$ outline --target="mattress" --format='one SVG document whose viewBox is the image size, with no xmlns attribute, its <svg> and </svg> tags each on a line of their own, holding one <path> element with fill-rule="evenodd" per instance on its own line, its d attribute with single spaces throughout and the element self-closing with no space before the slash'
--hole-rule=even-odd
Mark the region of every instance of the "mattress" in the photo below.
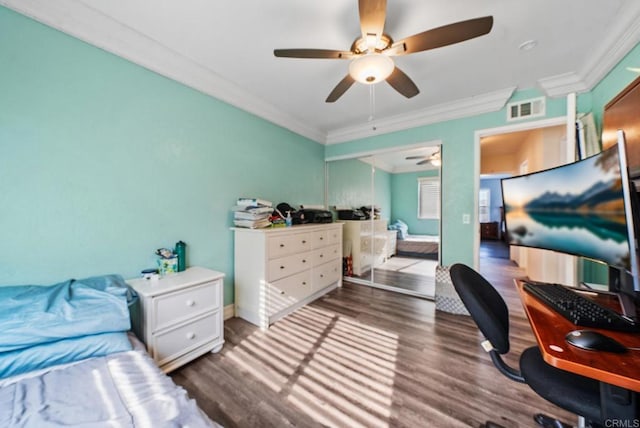
<svg viewBox="0 0 640 428">
<path fill-rule="evenodd" d="M 219 426 L 207 417 L 188 396 L 185 390 L 178 386 L 160 370 L 138 342 L 131 351 L 120 352 L 22 374 L 0 380 L 0 427 L 41 427 L 64 426 L 101 427 L 147 427 L 186 426 L 195 428 Z"/>
<path fill-rule="evenodd" d="M 431 254 L 438 253 L 439 243 L 439 236 L 429 235 L 407 235 L 405 239 L 397 240 L 397 251 L 399 254 L 404 253 L 409 253 L 418 255 L 423 254 Z"/>
</svg>

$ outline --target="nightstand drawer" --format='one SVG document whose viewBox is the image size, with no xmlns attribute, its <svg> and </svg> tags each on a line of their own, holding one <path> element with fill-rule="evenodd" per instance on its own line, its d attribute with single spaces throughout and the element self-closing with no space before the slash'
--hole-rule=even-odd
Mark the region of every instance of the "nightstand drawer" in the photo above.
<svg viewBox="0 0 640 428">
<path fill-rule="evenodd" d="M 160 296 L 154 300 L 155 310 L 155 325 L 152 326 L 152 331 L 158 331 L 175 324 L 182 320 L 190 318 L 206 312 L 219 309 L 221 305 L 218 288 L 220 286 L 214 282 L 209 282 L 198 286 Z"/>
<path fill-rule="evenodd" d="M 216 312 L 177 328 L 162 333 L 154 336 L 155 347 L 154 348 L 154 358 L 160 365 L 192 350 L 208 342 L 211 342 L 220 338 L 221 332 L 221 326 L 218 313 Z"/>
</svg>

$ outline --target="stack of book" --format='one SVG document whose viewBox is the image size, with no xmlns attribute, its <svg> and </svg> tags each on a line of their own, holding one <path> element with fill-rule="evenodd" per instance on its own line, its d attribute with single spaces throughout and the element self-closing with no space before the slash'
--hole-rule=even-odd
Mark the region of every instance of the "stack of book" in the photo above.
<svg viewBox="0 0 640 428">
<path fill-rule="evenodd" d="M 262 228 L 271 226 L 270 217 L 273 211 L 272 202 L 257 198 L 238 198 L 236 206 L 233 208 L 234 214 L 234 225 L 238 227 L 253 228 Z"/>
</svg>

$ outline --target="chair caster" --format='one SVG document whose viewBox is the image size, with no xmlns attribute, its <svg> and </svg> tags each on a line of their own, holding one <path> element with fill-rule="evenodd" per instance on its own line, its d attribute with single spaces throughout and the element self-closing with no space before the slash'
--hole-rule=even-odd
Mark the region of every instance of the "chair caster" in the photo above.
<svg viewBox="0 0 640 428">
<path fill-rule="evenodd" d="M 564 423 L 556 419 L 550 417 L 543 414 L 535 414 L 533 418 L 536 423 L 540 426 L 544 428 L 572 428 L 572 425 Z"/>
</svg>

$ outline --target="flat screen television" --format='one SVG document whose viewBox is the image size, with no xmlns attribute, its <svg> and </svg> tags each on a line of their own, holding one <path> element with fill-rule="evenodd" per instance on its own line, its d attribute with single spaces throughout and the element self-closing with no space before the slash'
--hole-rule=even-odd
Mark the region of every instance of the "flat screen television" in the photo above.
<svg viewBox="0 0 640 428">
<path fill-rule="evenodd" d="M 583 257 L 607 264 L 610 269 L 610 291 L 640 292 L 637 255 L 636 234 L 638 212 L 635 188 L 629 179 L 624 144 L 624 135 L 621 130 L 618 144 L 596 155 L 579 161 L 554 168 L 525 175 L 503 179 L 502 186 L 508 244 L 513 245 L 545 249 Z"/>
</svg>

